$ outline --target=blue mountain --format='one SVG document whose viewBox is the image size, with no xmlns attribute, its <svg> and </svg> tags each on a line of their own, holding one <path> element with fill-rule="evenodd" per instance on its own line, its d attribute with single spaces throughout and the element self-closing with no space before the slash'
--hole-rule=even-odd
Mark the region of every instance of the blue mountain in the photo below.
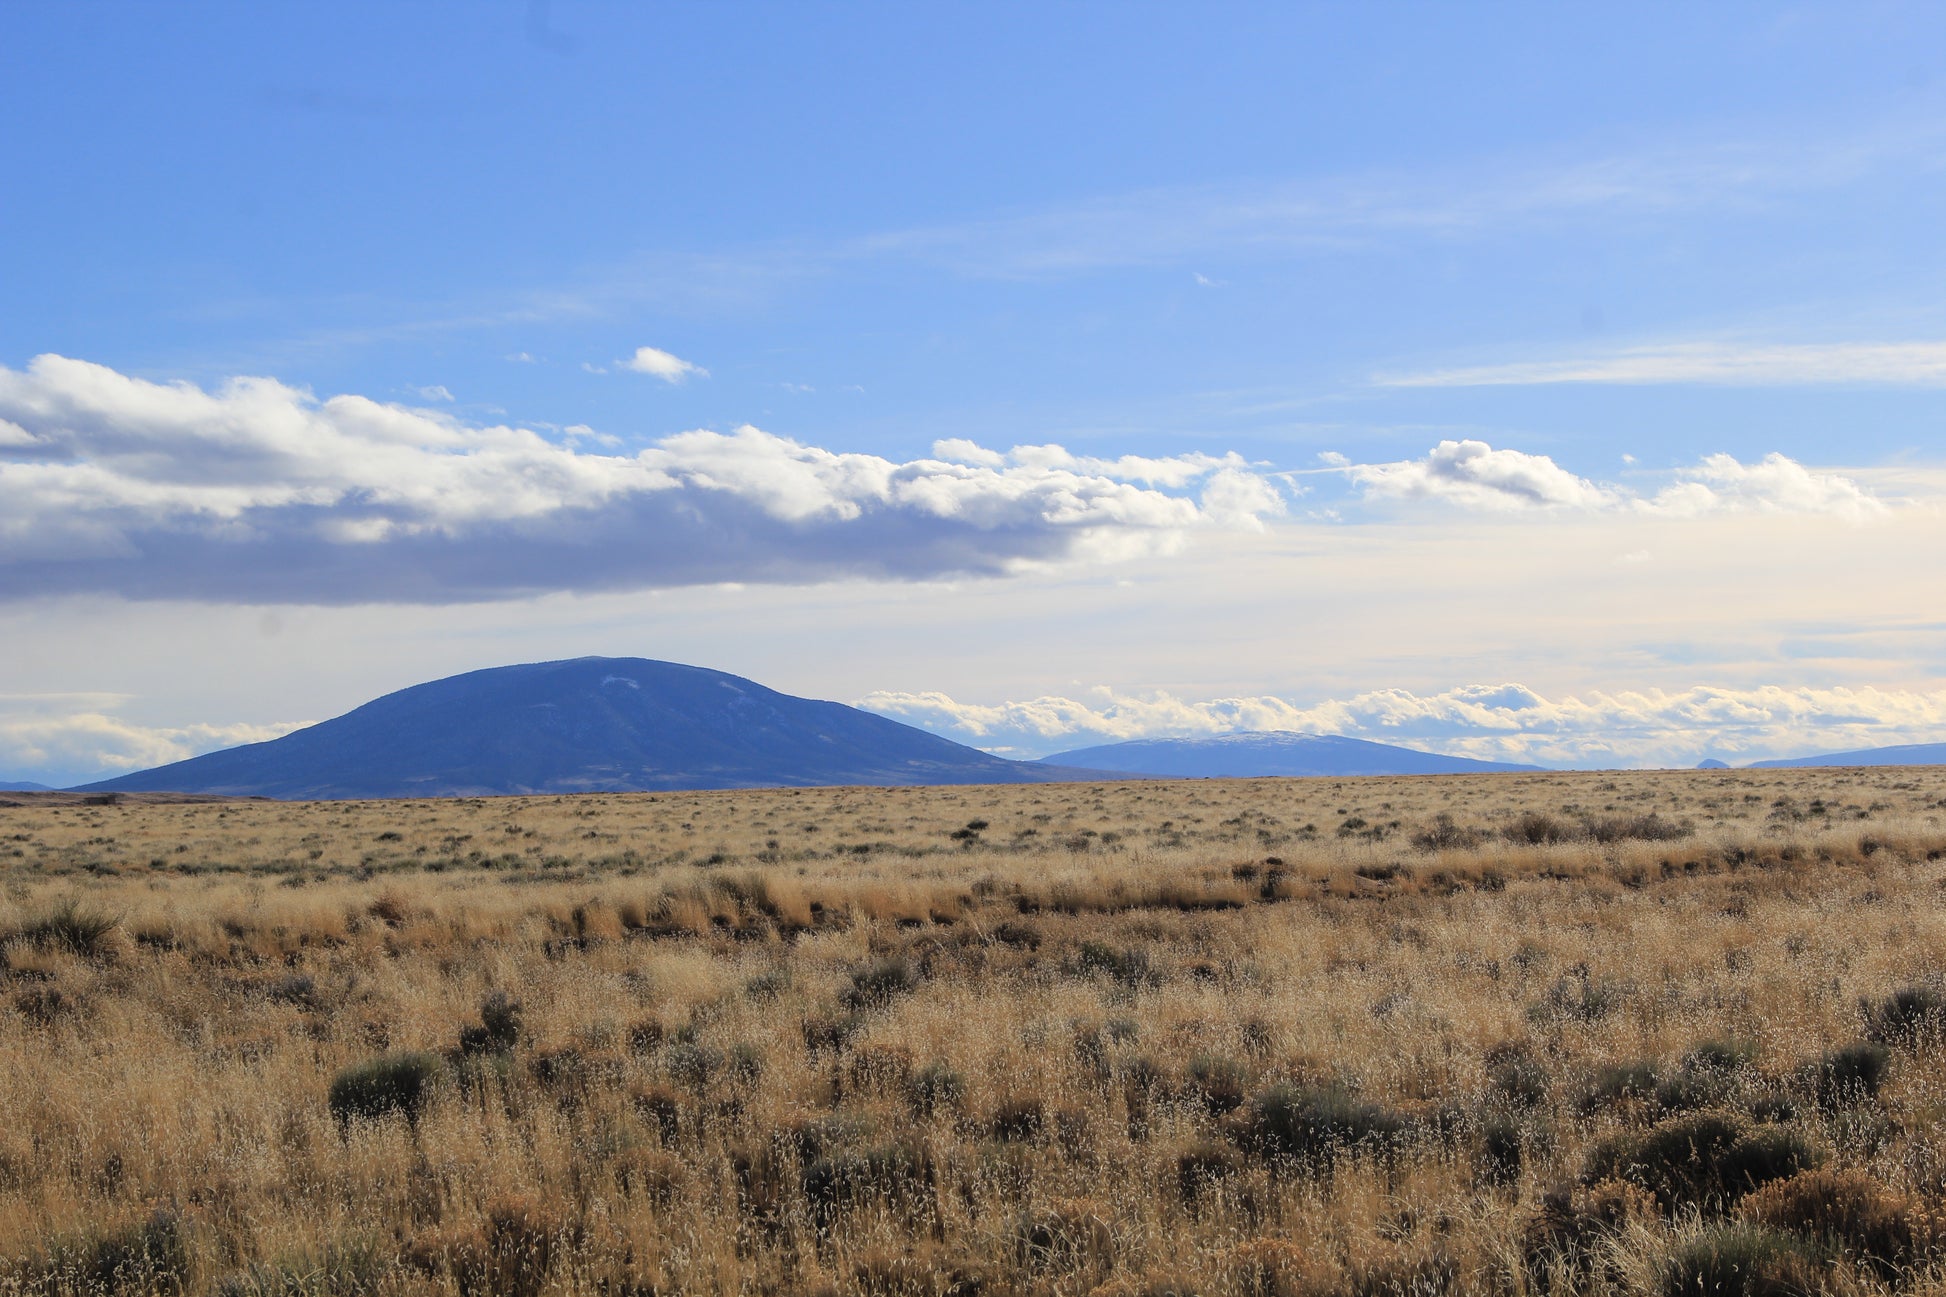
<svg viewBox="0 0 1946 1297">
<path fill-rule="evenodd" d="M 1754 762 L 1745 768 L 1768 769 L 1828 766 L 1887 766 L 1946 765 L 1946 743 L 1900 745 L 1784 759 L 1776 759 Z"/>
<path fill-rule="evenodd" d="M 1140 740 L 1068 750 L 1043 759 L 1047 764 L 1168 777 L 1350 776 L 1532 771 L 1544 768 L 1447 756 L 1346 737 L 1273 731 L 1240 733 L 1201 738 Z"/>
<path fill-rule="evenodd" d="M 835 785 L 918 785 L 1045 782 L 1117 776 L 1007 760 L 843 704 L 792 697 L 725 672 L 638 658 L 587 658 L 477 671 L 403 689 L 338 717 L 270 741 L 229 749 L 87 785 L 85 792 L 171 791 L 313 800 Z"/>
</svg>

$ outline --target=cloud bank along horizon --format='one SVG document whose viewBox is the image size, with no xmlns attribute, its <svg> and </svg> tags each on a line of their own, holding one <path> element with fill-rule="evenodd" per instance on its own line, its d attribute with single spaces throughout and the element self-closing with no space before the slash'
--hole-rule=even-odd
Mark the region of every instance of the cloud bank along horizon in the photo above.
<svg viewBox="0 0 1946 1297">
<path fill-rule="evenodd" d="M 629 449 L 628 438 L 582 425 L 534 428 L 470 421 L 448 408 L 443 387 L 422 390 L 423 407 L 346 394 L 323 397 L 268 377 L 238 377 L 211 386 L 151 381 L 88 362 L 48 354 L 0 377 L 0 603 L 71 597 L 241 605 L 444 605 L 745 583 L 800 587 L 850 581 L 916 584 L 1162 569 L 1197 545 L 1227 535 L 1387 535 L 1417 523 L 1462 528 L 1468 516 L 1545 532 L 1578 519 L 1636 528 L 1747 517 L 1824 518 L 1866 530 L 1909 512 L 1936 513 L 1939 491 L 1930 477 L 1809 467 L 1775 452 L 1749 464 L 1717 452 L 1635 483 L 1605 482 L 1573 472 L 1546 455 L 1448 437 L 1417 458 L 1362 463 L 1329 451 L 1303 470 L 1203 450 L 1170 455 L 1081 455 L 1054 443 L 993 449 L 966 438 L 938 438 L 927 456 L 904 460 L 814 446 L 751 426 L 675 433 Z M 865 690 L 862 705 L 1010 755 L 1035 755 L 1088 742 L 1257 727 L 1340 733 L 1467 755 L 1550 764 L 1687 763 L 1698 755 L 1767 756 L 1793 749 L 1889 743 L 1942 725 L 1940 696 L 1922 691 L 1762 685 L 1545 697 L 1525 686 L 1452 680 L 1429 693 L 1385 687 L 1300 703 L 1272 694 L 1194 700 L 1123 685 L 1025 701 L 959 702 L 943 691 Z M 261 718 L 154 725 L 126 719 L 110 696 L 47 695 L 0 700 L 0 770 L 82 775 L 152 764 L 287 731 L 291 723 Z M 639 370 L 671 384 L 706 370 L 647 346 Z M 1617 563 L 1653 558 L 1641 548 L 1617 554 Z"/>
</svg>

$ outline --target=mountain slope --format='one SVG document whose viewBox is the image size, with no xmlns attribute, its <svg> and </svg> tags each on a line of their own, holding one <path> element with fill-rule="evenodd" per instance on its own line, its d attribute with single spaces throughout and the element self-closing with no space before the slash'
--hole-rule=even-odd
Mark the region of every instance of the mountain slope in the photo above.
<svg viewBox="0 0 1946 1297">
<path fill-rule="evenodd" d="M 483 670 L 406 688 L 335 718 L 268 742 L 246 745 L 88 785 L 87 791 L 164 791 L 256 795 L 305 800 L 861 784 L 1023 783 L 1110 776 L 1006 760 L 842 704 L 796 698 L 719 671 L 636 658 L 586 658 Z"/>
<path fill-rule="evenodd" d="M 1224 735 L 1205 738 L 1141 740 L 1070 750 L 1043 759 L 1049 764 L 1173 777 L 1339 776 L 1531 771 L 1542 767 L 1507 764 L 1433 754 L 1412 749 L 1343 737 L 1275 731 Z"/>
<path fill-rule="evenodd" d="M 1946 765 L 1946 743 L 1900 745 L 1784 759 L 1777 759 L 1754 762 L 1745 768 L 1768 769 L 1825 766 L 1875 766 Z"/>
<path fill-rule="evenodd" d="M 23 781 L 5 781 L 0 783 L 0 791 L 50 791 L 50 786 L 39 783 Z"/>
</svg>

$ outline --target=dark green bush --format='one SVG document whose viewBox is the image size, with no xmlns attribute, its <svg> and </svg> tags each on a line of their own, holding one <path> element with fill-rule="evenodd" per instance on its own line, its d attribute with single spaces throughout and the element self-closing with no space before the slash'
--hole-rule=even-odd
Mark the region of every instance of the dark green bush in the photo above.
<svg viewBox="0 0 1946 1297">
<path fill-rule="evenodd" d="M 1654 1101 L 1662 1111 L 1671 1113 L 1695 1111 L 1726 1105 L 1740 1089 L 1740 1078 L 1733 1073 L 1684 1066 L 1662 1079 L 1654 1088 Z"/>
<path fill-rule="evenodd" d="M 1749 1127 L 1737 1116 L 1722 1112 L 1706 1112 L 1670 1119 L 1642 1132 L 1612 1137 L 1594 1146 L 1584 1167 L 1583 1182 L 1591 1184 L 1612 1179 L 1633 1183 L 1653 1194 L 1665 1212 L 1690 1207 L 1721 1211 L 1761 1185 L 1816 1166 L 1822 1157 L 1796 1130 L 1778 1126 Z"/>
<path fill-rule="evenodd" d="M 463 1026 L 459 1037 L 461 1053 L 468 1054 L 511 1051 L 517 1045 L 521 1032 L 521 1005 L 503 991 L 494 991 L 484 998 L 480 1007 L 480 1024 Z"/>
<path fill-rule="evenodd" d="M 1481 1178 L 1491 1185 L 1506 1185 L 1518 1181 L 1525 1158 L 1525 1144 L 1524 1133 L 1518 1120 L 1503 1113 L 1489 1116 L 1481 1125 L 1481 1144 L 1479 1160 Z"/>
<path fill-rule="evenodd" d="M 1806 1297 L 1826 1290 L 1816 1256 L 1803 1240 L 1786 1233 L 1744 1223 L 1714 1225 L 1699 1236 L 1679 1245 L 1664 1263 L 1659 1278 L 1659 1290 L 1663 1297 Z"/>
<path fill-rule="evenodd" d="M 1633 1099 L 1646 1099 L 1652 1096 L 1660 1080 L 1660 1066 L 1652 1061 L 1633 1061 L 1600 1066 L 1593 1074 L 1586 1090 L 1576 1105 L 1578 1111 L 1586 1114 Z"/>
<path fill-rule="evenodd" d="M 328 1245 L 320 1251 L 282 1256 L 271 1262 L 260 1262 L 239 1273 L 228 1276 L 213 1288 L 214 1297 L 373 1297 L 382 1291 L 394 1268 L 392 1259 L 375 1243 L 363 1240 L 346 1244 Z"/>
<path fill-rule="evenodd" d="M 704 1090 L 724 1070 L 727 1060 L 723 1051 L 714 1047 L 681 1040 L 665 1049 L 664 1060 L 671 1079 L 694 1090 Z"/>
<path fill-rule="evenodd" d="M 987 1125 L 992 1138 L 1003 1141 L 1022 1141 L 1034 1139 L 1046 1124 L 1045 1106 L 1039 1098 L 1030 1096 L 1013 1098 L 1002 1103 L 989 1118 Z"/>
<path fill-rule="evenodd" d="M 1220 1144 L 1204 1142 L 1194 1146 L 1179 1156 L 1177 1164 L 1177 1179 L 1179 1196 L 1185 1204 L 1194 1204 L 1238 1171 L 1238 1158 L 1232 1150 Z"/>
<path fill-rule="evenodd" d="M 933 1202 L 935 1171 L 930 1157 L 918 1143 L 898 1142 L 862 1149 L 833 1149 L 818 1156 L 803 1170 L 802 1190 L 820 1230 L 827 1230 L 840 1210 L 867 1203 L 878 1203 L 908 1215 L 929 1209 Z"/>
<path fill-rule="evenodd" d="M 1862 1006 L 1868 1040 L 1878 1043 L 1900 1047 L 1910 1047 L 1924 1040 L 1939 1037 L 1946 1028 L 1946 996 L 1929 987 L 1905 987 L 1875 1001 L 1865 1001 Z"/>
<path fill-rule="evenodd" d="M 1407 1125 L 1400 1115 L 1380 1105 L 1359 1098 L 1343 1084 L 1313 1086 L 1278 1085 L 1260 1095 L 1251 1103 L 1237 1134 L 1247 1148 L 1268 1160 L 1325 1161 L 1337 1156 L 1388 1151 L 1400 1144 Z"/>
<path fill-rule="evenodd" d="M 401 1052 L 384 1055 L 342 1070 L 334 1077 L 329 1090 L 329 1109 L 342 1127 L 354 1119 L 377 1120 L 397 1113 L 413 1124 L 419 1120 L 443 1071 L 443 1061 L 434 1054 L 422 1052 Z"/>
<path fill-rule="evenodd" d="M 1199 1055 L 1190 1062 L 1188 1069 L 1188 1089 L 1193 1098 L 1212 1116 L 1223 1116 L 1241 1107 L 1245 1097 L 1246 1074 L 1242 1066 L 1229 1059 L 1207 1055 Z"/>
<path fill-rule="evenodd" d="M 841 1001 L 846 1008 L 856 1011 L 883 1006 L 899 996 L 915 990 L 920 979 L 907 960 L 895 957 L 880 960 L 851 972 L 851 985 L 841 996 Z"/>
<path fill-rule="evenodd" d="M 1516 1041 L 1495 1046 L 1488 1051 L 1486 1057 L 1488 1083 L 1498 1095 L 1516 1107 L 1533 1108 L 1547 1103 L 1552 1086 L 1552 1079 L 1543 1063 L 1534 1057 L 1525 1042 Z"/>
<path fill-rule="evenodd" d="M 188 1289 L 192 1276 L 188 1231 L 183 1217 L 173 1210 L 159 1209 L 128 1224 L 55 1241 L 37 1262 L 24 1267 L 27 1291 L 137 1297 L 175 1297 Z M 0 1267 L 1 1276 L 13 1267 Z"/>
<path fill-rule="evenodd" d="M 21 925 L 4 940 L 17 940 L 45 948 L 62 950 L 86 959 L 96 960 L 112 958 L 118 947 L 116 933 L 120 923 L 118 918 L 83 902 L 78 898 L 71 897 L 58 902 L 49 910 Z"/>
<path fill-rule="evenodd" d="M 1136 949 L 1117 950 L 1099 941 L 1084 941 L 1070 964 L 1070 970 L 1077 976 L 1104 974 L 1122 985 L 1132 987 L 1157 984 L 1161 980 L 1147 951 Z"/>
<path fill-rule="evenodd" d="M 1692 830 L 1687 826 L 1666 820 L 1652 812 L 1633 816 L 1591 817 L 1584 821 L 1582 835 L 1604 844 L 1629 840 L 1652 841 L 1669 841 L 1688 836 Z"/>
<path fill-rule="evenodd" d="M 1870 1042 L 1859 1042 L 1829 1052 L 1805 1068 L 1803 1076 L 1813 1098 L 1822 1109 L 1833 1111 L 1865 1102 L 1877 1096 L 1890 1065 L 1891 1055 L 1885 1046 Z"/>
<path fill-rule="evenodd" d="M 1487 836 L 1485 831 L 1475 827 L 1458 825 L 1448 812 L 1439 812 L 1432 824 L 1425 829 L 1412 835 L 1411 840 L 1414 846 L 1423 851 L 1466 850 L 1478 847 Z"/>
<path fill-rule="evenodd" d="M 1756 1060 L 1756 1049 L 1748 1043 L 1732 1040 L 1716 1039 L 1702 1042 L 1686 1052 L 1680 1060 L 1680 1068 L 1691 1072 L 1722 1074 L 1736 1072 L 1747 1068 Z"/>
<path fill-rule="evenodd" d="M 915 1114 L 924 1117 L 959 1109 L 965 1100 L 967 1087 L 964 1075 L 943 1064 L 932 1064 L 915 1073 L 909 1080 L 906 1087 L 908 1101 Z"/>
<path fill-rule="evenodd" d="M 1574 827 L 1544 813 L 1531 811 L 1522 813 L 1502 829 L 1502 836 L 1511 842 L 1528 845 L 1544 845 L 1568 841 L 1579 835 Z"/>
</svg>

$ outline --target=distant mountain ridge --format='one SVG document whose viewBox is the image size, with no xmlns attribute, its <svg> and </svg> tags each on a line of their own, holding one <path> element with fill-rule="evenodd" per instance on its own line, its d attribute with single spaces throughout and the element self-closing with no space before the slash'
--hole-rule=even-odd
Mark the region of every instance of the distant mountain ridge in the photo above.
<svg viewBox="0 0 1946 1297">
<path fill-rule="evenodd" d="M 1826 766 L 1865 766 L 1946 765 L 1946 743 L 1896 745 L 1793 758 L 1765 760 L 1749 763 L 1747 769 L 1772 769 Z"/>
<path fill-rule="evenodd" d="M 1257 731 L 1198 738 L 1138 740 L 1069 750 L 1043 758 L 1046 763 L 1166 777 L 1300 777 L 1505 772 L 1534 772 L 1544 767 L 1493 762 L 1444 755 L 1346 737 L 1282 731 Z"/>
<path fill-rule="evenodd" d="M 52 791 L 49 785 L 27 781 L 0 781 L 0 791 Z"/>
<path fill-rule="evenodd" d="M 593 657 L 476 671 L 399 690 L 337 717 L 267 742 L 245 745 L 86 785 L 83 792 L 192 792 L 312 800 L 848 785 L 916 785 L 1049 782 L 1122 776 L 1004 759 L 841 703 L 800 699 L 720 671 L 646 659 Z"/>
</svg>

